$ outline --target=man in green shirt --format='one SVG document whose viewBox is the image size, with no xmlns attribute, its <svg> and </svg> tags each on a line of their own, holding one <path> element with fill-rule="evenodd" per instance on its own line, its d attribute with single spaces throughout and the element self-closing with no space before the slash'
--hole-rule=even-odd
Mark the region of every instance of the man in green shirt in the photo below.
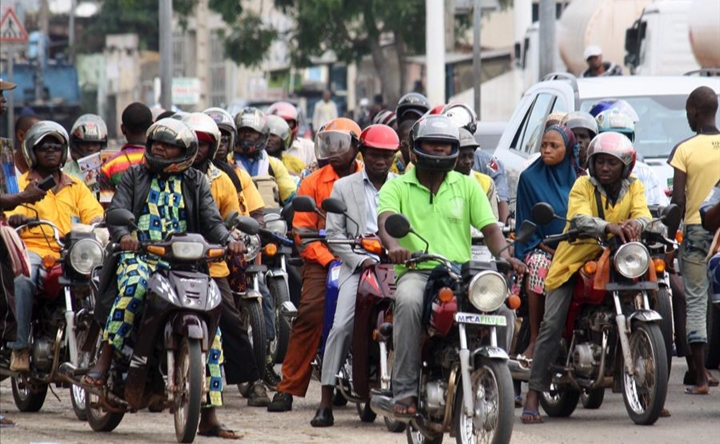
<svg viewBox="0 0 720 444">
<path fill-rule="evenodd" d="M 411 252 L 424 250 L 425 244 L 414 235 L 393 239 L 384 228 L 387 217 L 397 213 L 405 215 L 416 232 L 429 242 L 429 252 L 442 255 L 451 261 L 461 264 L 471 260 L 471 225 L 483 232 L 489 249 L 496 255 L 506 244 L 485 194 L 474 179 L 453 171 L 459 153 L 459 129 L 449 118 L 439 115 L 430 115 L 421 119 L 413 126 L 410 136 L 410 156 L 415 167 L 403 176 L 387 183 L 380 191 L 378 221 L 380 236 L 389 253 L 390 260 L 397 265 L 398 278 L 394 312 L 394 327 L 395 361 L 393 367 L 393 394 L 396 402 L 395 413 L 400 416 L 414 415 L 417 410 L 417 391 L 420 363 L 421 318 L 423 309 L 423 295 L 430 272 L 437 264 L 430 262 L 422 264 L 417 270 L 409 270 L 403 265 L 411 256 Z M 503 250 L 501 256 L 510 263 L 518 274 L 524 274 L 525 266 Z"/>
</svg>

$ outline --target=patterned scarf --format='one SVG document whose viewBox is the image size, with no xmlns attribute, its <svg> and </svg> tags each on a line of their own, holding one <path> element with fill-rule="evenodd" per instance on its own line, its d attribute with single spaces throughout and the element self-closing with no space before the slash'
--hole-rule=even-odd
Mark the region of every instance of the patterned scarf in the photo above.
<svg viewBox="0 0 720 444">
<path fill-rule="evenodd" d="M 150 190 L 137 225 L 139 229 L 138 236 L 138 241 L 161 241 L 171 234 L 187 232 L 186 209 L 182 192 L 182 175 L 171 175 L 166 177 L 155 176 L 152 180 Z"/>
</svg>

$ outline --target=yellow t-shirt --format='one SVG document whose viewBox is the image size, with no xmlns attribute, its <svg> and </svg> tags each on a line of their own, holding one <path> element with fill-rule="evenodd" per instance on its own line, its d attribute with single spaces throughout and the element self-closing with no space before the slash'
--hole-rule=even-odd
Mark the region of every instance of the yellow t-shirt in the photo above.
<svg viewBox="0 0 720 444">
<path fill-rule="evenodd" d="M 720 134 L 706 135 L 700 134 L 678 144 L 675 148 L 668 162 L 672 167 L 687 174 L 686 187 L 685 225 L 701 224 L 701 217 L 699 213 L 700 206 L 720 178 Z"/>
<path fill-rule="evenodd" d="M 264 208 L 264 202 L 250 175 L 243 169 L 235 166 L 234 170 L 240 180 L 242 187 L 242 192 L 238 193 L 238 197 L 240 206 L 240 216 L 250 216 L 251 212 Z"/>
<path fill-rule="evenodd" d="M 294 156 L 290 155 L 286 153 L 282 153 L 282 162 L 283 164 L 291 175 L 295 175 L 299 176 L 302 172 L 305 167 L 305 163 L 300 159 Z"/>
<path fill-rule="evenodd" d="M 601 253 L 601 248 L 595 240 L 579 240 L 571 244 L 566 241 L 560 243 L 553 258 L 551 266 L 545 281 L 545 290 L 552 290 L 558 288 L 570 279 L 574 273 L 588 261 L 596 258 Z M 612 207 L 605 196 L 601 194 L 601 203 L 604 214 L 604 220 L 611 223 L 618 223 L 629 219 L 652 218 L 648 208 L 642 183 L 638 180 L 634 180 L 630 185 L 626 194 Z M 599 217 L 595 195 L 595 187 L 590 180 L 589 176 L 581 176 L 576 180 L 569 197 L 567 218 L 572 219 L 580 215 Z"/>
<path fill-rule="evenodd" d="M 70 232 L 73 224 L 89 224 L 102 219 L 104 212 L 102 207 L 90 190 L 82 181 L 64 173 L 61 180 L 64 185 L 56 194 L 51 189 L 43 199 L 29 206 L 37 211 L 37 218 L 49 221 L 57 226 L 63 236 Z M 20 237 L 28 249 L 42 257 L 49 255 L 59 258 L 61 249 L 54 240 L 52 230 L 48 227 L 38 227 L 31 229 L 21 230 Z M 5 215 L 22 214 L 29 218 L 36 218 L 36 213 L 25 207 L 20 206 Z M 29 183 L 28 176 L 31 172 L 27 172 L 18 179 L 20 189 L 24 190 Z"/>
<path fill-rule="evenodd" d="M 496 219 L 499 219 L 498 202 L 495 184 L 491 177 L 485 174 L 478 172 L 474 170 L 471 170 L 471 176 L 478 182 L 488 198 L 492 209 Z"/>
<path fill-rule="evenodd" d="M 234 211 L 240 214 L 240 207 L 238 198 L 238 194 L 232 181 L 228 175 L 211 164 L 208 170 L 207 177 L 210 182 L 210 190 L 222 218 L 225 219 L 228 215 Z M 229 276 L 229 269 L 225 261 L 209 263 L 209 273 L 211 277 L 223 278 Z"/>
</svg>

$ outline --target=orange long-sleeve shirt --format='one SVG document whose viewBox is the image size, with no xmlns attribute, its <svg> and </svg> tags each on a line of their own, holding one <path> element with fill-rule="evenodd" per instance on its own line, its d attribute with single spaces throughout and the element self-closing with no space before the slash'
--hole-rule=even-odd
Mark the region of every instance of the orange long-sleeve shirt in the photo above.
<svg viewBox="0 0 720 444">
<path fill-rule="evenodd" d="M 309 196 L 315 201 L 318 208 L 320 208 L 323 200 L 330 197 L 334 183 L 340 178 L 331 165 L 327 165 L 303 179 L 297 194 L 299 196 Z M 301 243 L 299 237 L 296 236 L 296 242 L 300 251 L 300 256 L 307 261 L 317 263 L 323 266 L 327 266 L 335 257 L 325 244 L 318 242 L 313 242 L 304 246 Z M 293 220 L 293 226 L 296 235 L 303 232 L 316 232 L 325 228 L 325 220 L 314 213 L 305 213 L 295 212 Z M 360 165 L 356 160 L 354 173 L 360 170 Z"/>
</svg>

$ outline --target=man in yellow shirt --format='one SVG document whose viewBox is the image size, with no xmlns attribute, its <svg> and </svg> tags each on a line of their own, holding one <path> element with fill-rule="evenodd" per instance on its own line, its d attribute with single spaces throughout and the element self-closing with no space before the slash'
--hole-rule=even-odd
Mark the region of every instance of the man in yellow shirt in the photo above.
<svg viewBox="0 0 720 444">
<path fill-rule="evenodd" d="M 84 183 L 62 172 L 62 168 L 67 160 L 68 154 L 68 134 L 59 124 L 49 121 L 43 121 L 34 125 L 28 132 L 22 146 L 23 154 L 30 169 L 18 179 L 20 188 L 24 190 L 31 183 L 52 176 L 56 184 L 47 193 L 44 198 L 31 207 L 36 211 L 21 206 L 8 214 L 11 226 L 19 226 L 25 224 L 30 216 L 51 222 L 56 225 L 63 235 L 71 231 L 72 225 L 80 223 L 89 224 L 102 220 L 104 210 Z M 29 251 L 31 269 L 28 277 L 22 275 L 15 278 L 15 310 L 17 318 L 17 340 L 9 345 L 12 351 L 10 370 L 14 371 L 29 372 L 29 360 L 28 341 L 34 297 L 38 283 L 40 267 L 44 256 L 60 257 L 61 247 L 55 242 L 52 230 L 46 226 L 21 231 L 20 236 Z"/>
<path fill-rule="evenodd" d="M 652 218 L 647 205 L 642 183 L 630 175 L 636 159 L 636 153 L 629 139 L 622 134 L 608 132 L 595 136 L 588 149 L 588 176 L 578 177 L 570 193 L 567 217 L 581 233 L 594 237 L 613 235 L 623 242 L 637 240 Z M 550 367 L 556 360 L 560 342 L 575 284 L 575 274 L 586 261 L 596 258 L 602 250 L 595 240 L 581 240 L 571 244 L 566 241 L 560 243 L 557 249 L 545 283 L 547 293 L 544 317 L 535 347 L 527 397 L 522 416 L 522 422 L 528 424 L 541 423 L 542 419 L 538 411 L 539 397 L 542 392 L 549 390 L 551 379 Z"/>
<path fill-rule="evenodd" d="M 686 103 L 686 114 L 690 128 L 696 132 L 695 136 L 677 145 L 673 151 L 668 162 L 674 169 L 672 202 L 684 209 L 685 226 L 683 243 L 680 249 L 680 262 L 685 290 L 687 309 L 687 341 L 690 346 L 693 364 L 689 370 L 694 373 L 696 384 L 685 391 L 689 394 L 708 394 L 709 387 L 704 357 L 707 340 L 707 328 L 706 324 L 708 297 L 707 256 L 714 236 L 703 227 L 699 209 L 703 202 L 720 178 L 720 132 L 715 124 L 718 107 L 717 95 L 710 87 L 702 86 L 694 90 L 689 96 Z M 668 228 L 669 235 L 673 236 L 678 226 Z"/>
<path fill-rule="evenodd" d="M 494 182 L 491 177 L 477 171 L 473 170 L 474 162 L 474 154 L 479 145 L 472 134 L 467 129 L 460 127 L 460 149 L 455 169 L 462 174 L 471 176 L 476 180 L 483 190 L 489 200 L 495 218 L 498 219 L 498 198 Z"/>
</svg>

